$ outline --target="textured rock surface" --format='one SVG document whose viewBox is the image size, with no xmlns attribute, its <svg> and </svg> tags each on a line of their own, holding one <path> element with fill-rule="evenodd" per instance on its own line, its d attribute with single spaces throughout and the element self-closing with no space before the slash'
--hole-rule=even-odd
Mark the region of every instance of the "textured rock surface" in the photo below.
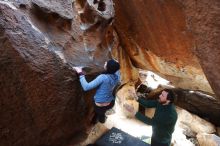
<svg viewBox="0 0 220 146">
<path fill-rule="evenodd" d="M 219 12 L 220 5 L 220 1 L 216 0 L 209 1 L 203 0 L 198 2 L 196 1 L 185 0 L 179 2 L 183 4 L 187 22 L 187 24 L 189 28 L 193 33 L 195 37 L 194 42 L 195 40 L 194 46 L 195 44 L 195 52 L 199 59 L 200 64 L 211 86 L 218 98 L 219 100 L 220 98 L 220 83 L 219 85 L 220 79 L 220 75 L 219 77 L 220 69 L 219 65 L 220 63 L 219 55 L 220 53 L 220 44 L 219 40 L 220 34 L 220 10 Z"/>
<path fill-rule="evenodd" d="M 57 0 L 32 0 L 32 3 L 36 5 L 42 9 L 47 13 L 56 13 L 62 17 L 66 18 L 67 19 L 73 19 L 73 15 L 72 0 L 67 0 L 63 1 Z"/>
<path fill-rule="evenodd" d="M 127 59 L 127 66 L 133 66 L 154 71 L 162 74 L 176 86 L 187 89 L 199 89 L 213 93 L 205 76 L 206 75 L 215 93 L 220 97 L 219 91 L 219 65 L 219 59 L 216 57 L 219 53 L 219 43 L 218 39 L 219 33 L 219 0 L 207 1 L 192 1 L 188 0 L 180 1 L 168 1 L 164 0 L 148 1 L 137 1 L 133 0 L 129 1 L 125 0 L 123 1 L 115 1 L 116 16 L 115 25 L 116 31 L 119 36 L 124 55 Z M 137 74 L 126 70 L 129 74 L 132 79 L 137 79 Z M 205 73 L 204 76 L 203 69 Z"/>
<path fill-rule="evenodd" d="M 220 144 L 220 137 L 217 136 L 213 134 L 207 134 L 201 133 L 197 135 L 197 140 L 198 138 L 199 144 L 201 146 L 209 146 L 207 145 L 214 146 L 219 146 Z"/>
<path fill-rule="evenodd" d="M 152 70 L 163 74 L 168 76 L 172 76 L 178 78 L 184 78 L 185 81 L 188 78 L 195 78 L 195 74 L 189 72 L 198 72 L 196 76 L 202 76 L 199 78 L 204 78 L 200 67 L 195 55 L 191 51 L 194 46 L 193 42 L 193 38 L 191 32 L 187 29 L 185 16 L 183 9 L 180 4 L 175 1 L 137 1 L 133 0 L 129 2 L 125 0 L 126 1 L 115 1 L 116 17 L 115 25 L 118 34 L 121 39 L 122 46 L 134 66 L 144 69 Z M 173 77 L 174 82 L 175 84 L 175 80 Z"/>
<path fill-rule="evenodd" d="M 0 141 L 1 145 L 60 145 L 74 139 L 73 135 L 77 133 L 82 136 L 83 133 L 87 127 L 88 114 L 88 110 L 85 106 L 89 104 L 81 97 L 83 97 L 82 91 L 77 89 L 81 87 L 78 83 L 76 74 L 68 68 L 58 56 L 50 50 L 50 46 L 45 41 L 45 36 L 36 29 L 33 26 L 28 18 L 20 12 L 12 9 L 6 5 L 0 5 L 1 20 L 0 22 L 1 30 L 0 35 L 1 39 L 0 60 L 1 103 L 1 139 Z M 76 126 L 80 120 L 82 124 Z"/>
<path fill-rule="evenodd" d="M 209 95 L 206 94 L 208 93 L 204 93 L 200 91 L 193 91 L 177 89 L 174 89 L 174 91 L 178 97 L 176 104 L 177 105 L 203 118 L 210 121 L 218 126 L 220 123 L 220 101 L 216 100 L 215 99 L 213 96 Z"/>
<path fill-rule="evenodd" d="M 88 79 L 93 78 L 96 73 L 102 71 L 104 62 L 109 58 L 109 50 L 98 51 L 93 49 L 99 46 L 102 50 L 102 38 L 105 34 L 105 30 L 109 24 L 102 25 L 102 21 L 93 29 L 86 31 L 80 29 L 80 20 L 77 9 L 72 9 L 72 1 L 32 1 L 37 5 L 30 5 L 29 1 L 18 1 L 15 3 L 0 1 L 0 88 L 1 92 L 0 99 L 0 144 L 6 146 L 17 146 L 54 145 L 52 146 L 61 145 L 76 144 L 87 136 L 86 130 L 92 126 L 90 122 L 93 114 L 92 101 L 93 91 L 89 92 L 83 92 L 77 76 L 70 66 L 87 66 L 91 67 L 88 77 Z M 74 16 L 74 22 L 69 19 Z M 96 18 L 102 17 L 97 14 Z M 68 11 L 68 13 L 63 12 L 63 10 Z M 103 29 L 99 29 L 101 24 Z"/>
<path fill-rule="evenodd" d="M 220 53 L 218 38 L 220 34 L 219 23 L 220 5 L 218 0 L 207 1 L 175 0 L 148 0 L 142 1 L 132 0 L 114 1 L 115 13 L 111 0 L 105 0 L 105 4 L 95 3 L 91 0 L 26 0 L 6 0 L 0 2 L 0 109 L 0 143 L 4 145 L 65 145 L 69 143 L 75 144 L 79 140 L 76 134 L 83 136 L 88 126 L 92 114 L 91 102 L 92 92 L 82 92 L 75 73 L 69 66 L 85 66 L 91 68 L 88 74 L 90 78 L 102 71 L 104 62 L 112 55 L 120 61 L 123 82 L 137 81 L 139 76 L 137 68 L 151 70 L 166 78 L 175 86 L 186 89 L 197 89 L 216 94 L 216 98 L 220 99 L 220 79 L 219 75 L 220 71 L 219 65 L 220 61 L 217 57 Z M 220 115 L 218 112 L 212 115 Z M 114 15 L 116 16 L 113 22 Z"/>
<path fill-rule="evenodd" d="M 192 114 L 185 110 L 181 108 L 177 107 L 178 118 L 177 125 L 178 123 L 180 127 L 184 128 L 185 126 L 189 128 L 187 129 L 190 129 L 191 133 L 196 133 L 195 134 L 196 137 L 196 134 L 201 133 L 208 133 L 210 134 L 216 132 L 215 127 L 214 125 L 209 122 L 205 121 L 207 120 L 202 119 L 199 117 L 193 114 Z M 191 135 L 186 135 L 190 137 L 192 137 L 193 134 Z"/>
</svg>

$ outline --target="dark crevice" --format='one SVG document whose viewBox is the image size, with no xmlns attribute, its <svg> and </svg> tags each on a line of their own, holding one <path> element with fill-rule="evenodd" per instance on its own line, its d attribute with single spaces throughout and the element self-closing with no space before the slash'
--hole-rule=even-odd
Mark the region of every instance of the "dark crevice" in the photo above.
<svg viewBox="0 0 220 146">
<path fill-rule="evenodd" d="M 104 0 L 100 0 L 98 6 L 97 10 L 98 9 L 99 11 L 103 11 L 102 12 L 106 10 L 106 4 L 102 1 Z"/>
<path fill-rule="evenodd" d="M 61 27 L 64 29 L 70 30 L 71 28 L 72 20 L 66 19 L 65 19 L 58 14 L 53 12 L 49 12 L 48 10 L 42 8 L 35 4 L 32 4 L 32 7 L 31 12 L 39 21 L 40 22 L 44 23 L 48 25 L 48 24 L 50 25 L 51 24 L 52 26 Z"/>
</svg>

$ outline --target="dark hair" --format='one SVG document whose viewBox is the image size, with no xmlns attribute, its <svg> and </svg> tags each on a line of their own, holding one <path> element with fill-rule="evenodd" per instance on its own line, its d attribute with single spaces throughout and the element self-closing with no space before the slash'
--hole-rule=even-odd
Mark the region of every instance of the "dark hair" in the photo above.
<svg viewBox="0 0 220 146">
<path fill-rule="evenodd" d="M 106 70 L 104 73 L 105 74 L 113 74 L 120 69 L 120 64 L 116 61 L 113 59 L 111 59 L 107 61 Z"/>
<path fill-rule="evenodd" d="M 175 96 L 174 92 L 170 89 L 164 89 L 163 91 L 167 92 L 168 94 L 167 95 L 167 99 L 171 101 L 169 102 L 172 103 L 175 101 Z"/>
</svg>

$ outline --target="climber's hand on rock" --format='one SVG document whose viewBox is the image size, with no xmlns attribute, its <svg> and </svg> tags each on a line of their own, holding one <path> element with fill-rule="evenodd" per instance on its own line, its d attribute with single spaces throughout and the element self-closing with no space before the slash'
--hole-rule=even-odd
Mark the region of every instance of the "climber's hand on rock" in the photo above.
<svg viewBox="0 0 220 146">
<path fill-rule="evenodd" d="M 80 67 L 73 67 L 73 68 L 77 73 L 81 73 L 82 72 L 82 68 Z"/>
</svg>

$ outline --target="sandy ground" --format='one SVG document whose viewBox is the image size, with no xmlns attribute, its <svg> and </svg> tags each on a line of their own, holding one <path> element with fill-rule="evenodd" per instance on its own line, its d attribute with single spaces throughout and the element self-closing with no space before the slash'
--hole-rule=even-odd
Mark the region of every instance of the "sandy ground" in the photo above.
<svg viewBox="0 0 220 146">
<path fill-rule="evenodd" d="M 116 104 L 112 110 L 108 111 L 106 115 L 108 117 L 105 123 L 104 124 L 98 123 L 92 128 L 87 139 L 85 141 L 78 145 L 76 146 L 85 146 L 88 144 L 94 143 L 98 138 L 99 138 L 106 132 L 113 127 L 115 127 L 135 137 L 142 138 L 140 137 L 146 136 L 150 137 L 150 136 L 152 133 L 151 126 L 147 126 L 147 125 L 137 120 L 132 118 L 128 118 L 124 115 L 123 111 L 117 103 L 116 101 Z"/>
</svg>

